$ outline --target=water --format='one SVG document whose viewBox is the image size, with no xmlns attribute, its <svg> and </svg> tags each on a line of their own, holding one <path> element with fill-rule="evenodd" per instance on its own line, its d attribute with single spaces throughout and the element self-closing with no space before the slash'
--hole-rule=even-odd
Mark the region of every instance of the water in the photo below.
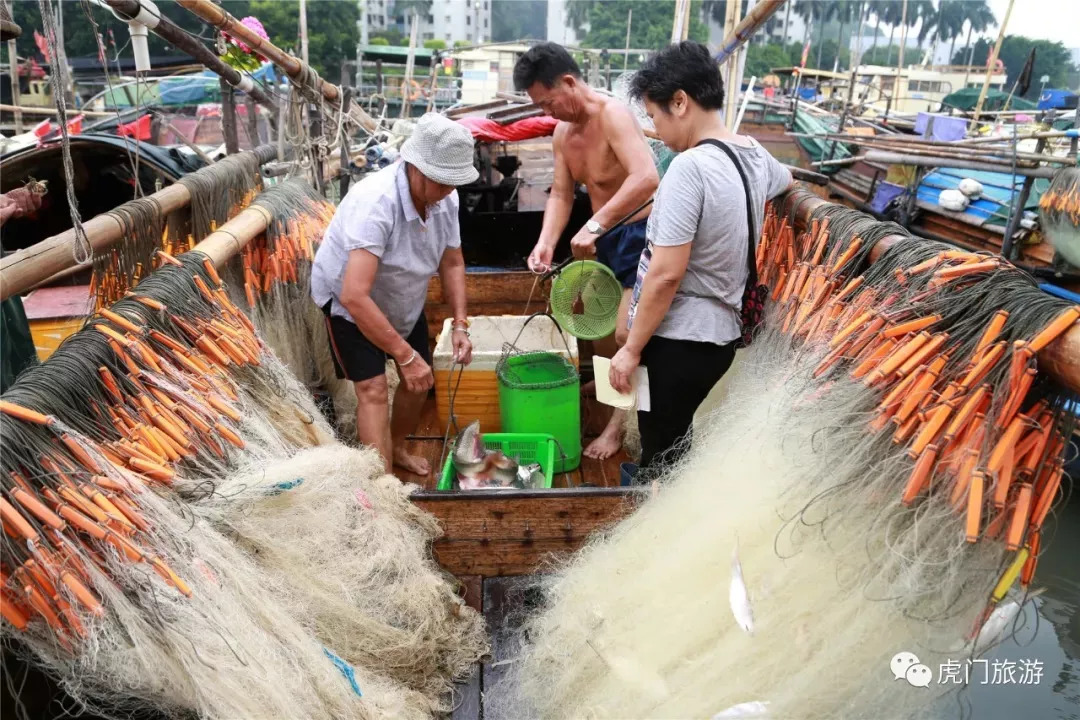
<svg viewBox="0 0 1080 720">
<path fill-rule="evenodd" d="M 1049 544 L 1040 559 L 1032 587 L 1044 588 L 1043 594 L 1027 604 L 1016 625 L 1019 629 L 999 646 L 986 654 L 988 665 L 977 665 L 972 672 L 972 684 L 964 692 L 947 694 L 937 706 L 939 718 L 972 718 L 979 720 L 1080 720 L 1080 575 L 1080 497 L 1073 496 L 1068 504 L 1058 509 L 1055 523 L 1048 526 L 1044 542 Z M 1041 664 L 1041 677 L 1036 684 L 993 683 L 995 660 L 1001 669 L 1008 660 L 1017 664 L 1016 681 L 1024 674 L 1019 670 L 1026 660 Z M 989 682 L 982 684 L 984 668 L 989 671 Z"/>
</svg>

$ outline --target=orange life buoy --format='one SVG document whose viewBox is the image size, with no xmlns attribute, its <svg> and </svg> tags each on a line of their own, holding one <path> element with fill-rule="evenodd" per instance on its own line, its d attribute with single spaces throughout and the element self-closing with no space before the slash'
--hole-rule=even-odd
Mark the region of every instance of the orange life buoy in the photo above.
<svg viewBox="0 0 1080 720">
<path fill-rule="evenodd" d="M 404 99 L 408 99 L 410 101 L 414 101 L 420 98 L 423 94 L 423 89 L 416 80 L 410 80 L 408 85 L 412 88 L 410 92 L 406 93 L 406 84 L 403 78 L 401 88 L 401 94 Z"/>
</svg>

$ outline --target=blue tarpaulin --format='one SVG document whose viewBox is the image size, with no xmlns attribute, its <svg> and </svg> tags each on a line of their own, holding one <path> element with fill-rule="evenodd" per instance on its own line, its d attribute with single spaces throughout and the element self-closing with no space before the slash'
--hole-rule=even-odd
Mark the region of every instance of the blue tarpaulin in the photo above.
<svg viewBox="0 0 1080 720">
<path fill-rule="evenodd" d="M 1075 108 L 1077 104 L 1077 94 L 1067 89 L 1046 89 L 1041 93 L 1038 103 L 1038 109 L 1043 110 L 1061 108 Z"/>
<path fill-rule="evenodd" d="M 1010 204 L 1019 196 L 1024 180 L 1023 176 L 1004 173 L 942 167 L 931 172 L 924 177 L 918 188 L 917 197 L 921 201 L 937 205 L 939 195 L 943 189 L 956 189 L 963 178 L 972 178 L 983 185 L 983 195 L 977 200 L 972 201 L 962 214 L 967 216 L 979 224 L 986 223 L 1004 225 L 1008 216 Z M 1049 184 L 1049 180 L 1037 180 L 1033 186 L 1025 209 L 1036 209 L 1042 193 Z"/>
<path fill-rule="evenodd" d="M 219 75 L 207 69 L 202 74 L 163 78 L 159 84 L 160 103 L 164 105 L 187 105 L 220 101 L 220 88 Z M 264 63 L 259 69 L 251 74 L 256 81 L 272 85 L 276 84 L 276 77 L 272 63 Z"/>
</svg>

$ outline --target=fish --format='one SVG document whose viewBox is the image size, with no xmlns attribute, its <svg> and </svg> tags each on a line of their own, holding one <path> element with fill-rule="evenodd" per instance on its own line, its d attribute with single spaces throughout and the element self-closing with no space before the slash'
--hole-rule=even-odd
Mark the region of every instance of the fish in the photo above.
<svg viewBox="0 0 1080 720">
<path fill-rule="evenodd" d="M 738 540 L 732 554 L 731 579 L 729 590 L 729 603 L 737 624 L 748 634 L 753 634 L 753 617 L 747 589 L 743 579 L 741 565 L 738 558 Z"/>
<path fill-rule="evenodd" d="M 452 453 L 452 462 L 457 475 L 459 487 L 464 490 L 514 488 L 518 480 L 519 463 L 500 451 L 489 451 L 484 447 L 479 428 L 479 421 L 474 421 L 459 434 L 455 441 Z"/>
<path fill-rule="evenodd" d="M 712 720 L 733 720 L 737 718 L 747 718 L 766 717 L 768 710 L 768 701 L 751 701 L 742 703 L 732 706 L 721 712 L 713 715 Z"/>
<path fill-rule="evenodd" d="M 983 624 L 974 643 L 974 656 L 980 656 L 1000 639 L 1006 628 L 1011 627 L 1020 611 L 1021 607 L 1016 601 L 1011 600 L 997 606 Z"/>
</svg>

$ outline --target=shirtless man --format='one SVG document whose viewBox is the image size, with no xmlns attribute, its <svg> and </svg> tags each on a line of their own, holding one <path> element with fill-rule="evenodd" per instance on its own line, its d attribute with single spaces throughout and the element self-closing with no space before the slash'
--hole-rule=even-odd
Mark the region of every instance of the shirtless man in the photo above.
<svg viewBox="0 0 1080 720">
<path fill-rule="evenodd" d="M 627 315 L 639 257 L 646 244 L 646 224 L 650 209 L 643 209 L 620 228 L 596 243 L 599 236 L 649 199 L 659 185 L 659 177 L 639 123 L 626 105 L 595 91 L 582 80 L 580 69 L 567 51 L 555 43 L 536 44 L 519 59 L 514 69 L 515 88 L 526 91 L 533 102 L 559 122 L 553 136 L 554 178 L 546 208 L 540 237 L 527 262 L 535 273 L 551 268 L 555 247 L 570 218 L 576 183 L 586 184 L 594 216 L 571 238 L 573 256 L 583 258 L 593 255 L 614 272 L 624 289 L 614 336 L 597 343 L 597 353 L 610 358 L 626 338 Z M 619 450 L 625 411 L 615 410 L 603 433 L 585 449 L 585 456 L 604 460 Z"/>
</svg>

